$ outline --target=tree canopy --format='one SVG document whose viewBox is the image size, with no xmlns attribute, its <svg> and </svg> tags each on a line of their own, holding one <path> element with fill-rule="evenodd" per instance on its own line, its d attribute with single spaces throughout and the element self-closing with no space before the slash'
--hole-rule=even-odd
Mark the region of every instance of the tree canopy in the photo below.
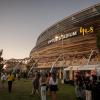
<svg viewBox="0 0 100 100">
<path fill-rule="evenodd" d="M 96 35 L 97 41 L 96 39 L 97 47 L 100 54 L 100 31 L 98 31 Z"/>
<path fill-rule="evenodd" d="M 3 66 L 2 61 L 3 61 L 3 57 L 1 57 L 2 55 L 3 50 L 0 50 L 0 72 Z"/>
</svg>

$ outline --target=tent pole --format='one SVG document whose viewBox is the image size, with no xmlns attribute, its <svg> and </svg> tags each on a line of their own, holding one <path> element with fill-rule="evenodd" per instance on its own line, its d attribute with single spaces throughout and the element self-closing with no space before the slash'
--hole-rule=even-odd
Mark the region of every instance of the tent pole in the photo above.
<svg viewBox="0 0 100 100">
<path fill-rule="evenodd" d="M 52 71 L 54 67 L 54 66 L 61 56 L 62 55 L 59 55 L 55 62 L 52 64 L 52 68 L 51 66 L 50 72 L 52 72 Z"/>
<path fill-rule="evenodd" d="M 93 54 L 94 50 L 91 49 L 91 52 L 89 58 L 87 62 L 87 66 L 88 65 Z"/>
</svg>

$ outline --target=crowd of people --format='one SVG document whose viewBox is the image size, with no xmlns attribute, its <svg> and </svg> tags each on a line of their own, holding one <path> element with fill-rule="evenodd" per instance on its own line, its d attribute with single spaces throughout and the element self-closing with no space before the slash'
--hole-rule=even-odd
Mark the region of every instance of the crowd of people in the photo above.
<svg viewBox="0 0 100 100">
<path fill-rule="evenodd" d="M 56 92 L 58 91 L 58 77 L 56 72 L 50 72 L 52 73 L 44 71 L 40 72 L 36 71 L 37 72 L 34 72 L 32 79 L 32 91 L 30 95 L 32 96 L 33 95 L 38 94 L 41 98 L 41 100 L 47 100 L 48 95 L 52 96 L 51 97 L 51 100 L 57 100 L 57 96 Z M 98 81 L 97 83 L 97 78 L 96 73 L 91 73 L 91 71 L 85 72 L 84 73 L 82 72 L 77 71 L 75 75 L 74 75 L 75 77 L 73 81 L 74 81 L 74 83 L 76 98 L 78 100 L 100 100 L 100 98 L 98 98 L 98 93 L 100 92 L 99 88 L 100 90 L 100 83 L 97 88 L 96 88 Z M 16 75 L 10 71 L 11 72 L 7 73 L 2 72 L 1 75 L 1 87 L 4 88 L 5 88 L 5 83 L 7 79 L 8 85 L 8 92 L 11 93 L 12 93 L 12 85 L 15 79 L 20 80 L 21 77 L 19 73 L 16 73 Z M 99 90 L 98 92 L 97 94 L 97 90 Z M 26 77 L 25 79 L 27 79 Z M 97 98 L 99 99 L 96 99 Z"/>
<path fill-rule="evenodd" d="M 42 72 L 36 72 L 33 74 L 32 83 L 32 91 L 30 95 L 32 96 L 33 95 L 38 94 L 41 98 L 41 100 L 47 100 L 47 95 L 50 95 L 52 99 L 53 100 L 57 100 L 57 96 L 56 93 L 58 89 L 58 80 L 55 72 L 48 73 L 44 71 Z M 18 73 L 17 72 L 15 76 L 11 71 L 8 73 L 2 72 L 1 75 L 1 87 L 4 88 L 5 88 L 5 83 L 7 80 L 8 86 L 8 92 L 11 93 L 12 93 L 12 87 L 13 83 L 15 80 L 16 79 L 20 80 L 20 77 Z"/>
<path fill-rule="evenodd" d="M 78 100 L 100 100 L 99 96 L 100 97 L 99 95 L 98 99 L 95 99 L 98 93 L 95 91 L 94 92 L 96 85 L 97 87 L 97 78 L 96 73 L 87 72 L 83 73 L 81 72 L 77 72 L 75 78 L 75 83 L 74 81 L 75 85 L 75 91 L 77 99 Z M 100 88 L 99 86 L 98 89 Z"/>
<path fill-rule="evenodd" d="M 57 100 L 57 97 L 56 92 L 58 89 L 58 80 L 56 76 L 56 73 L 48 73 L 42 72 L 41 74 L 39 73 L 35 73 L 35 74 L 32 81 L 33 86 L 31 95 L 34 95 L 36 93 L 40 95 L 41 95 L 41 100 L 47 100 L 47 96 L 45 95 L 49 94 L 47 95 L 51 95 L 52 100 Z"/>
</svg>

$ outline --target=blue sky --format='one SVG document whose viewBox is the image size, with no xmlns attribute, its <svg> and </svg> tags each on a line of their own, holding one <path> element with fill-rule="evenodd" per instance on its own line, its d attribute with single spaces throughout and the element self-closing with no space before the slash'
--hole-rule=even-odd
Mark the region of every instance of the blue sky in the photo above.
<svg viewBox="0 0 100 100">
<path fill-rule="evenodd" d="M 3 55 L 2 55 L 5 59 L 16 58 L 22 58 L 29 57 L 30 52 L 31 50 L 35 45 L 37 39 L 40 34 L 49 27 L 51 26 L 55 23 L 70 15 L 83 9 L 98 3 L 100 3 L 100 0 L 0 0 L 0 49 L 3 49 Z"/>
</svg>

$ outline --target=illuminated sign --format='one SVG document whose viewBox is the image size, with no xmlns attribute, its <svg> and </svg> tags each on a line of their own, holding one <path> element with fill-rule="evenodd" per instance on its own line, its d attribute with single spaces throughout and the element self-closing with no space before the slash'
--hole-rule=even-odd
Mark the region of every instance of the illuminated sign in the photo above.
<svg viewBox="0 0 100 100">
<path fill-rule="evenodd" d="M 62 35 L 58 36 L 48 41 L 48 44 L 50 44 L 63 39 L 68 39 L 66 38 L 72 37 L 77 35 L 77 31 L 69 33 Z"/>
<path fill-rule="evenodd" d="M 93 33 L 94 32 L 94 28 L 93 27 L 87 28 L 80 27 L 80 33 L 84 35 L 89 33 Z"/>
<path fill-rule="evenodd" d="M 76 31 L 68 33 L 58 36 L 57 36 L 54 38 L 48 41 L 48 45 L 49 44 L 59 41 L 63 39 L 67 39 L 67 38 L 75 36 L 79 34 L 82 34 L 84 36 L 86 34 L 93 33 L 94 32 L 94 28 L 92 26 L 88 28 L 80 27 L 79 33 Z"/>
</svg>

